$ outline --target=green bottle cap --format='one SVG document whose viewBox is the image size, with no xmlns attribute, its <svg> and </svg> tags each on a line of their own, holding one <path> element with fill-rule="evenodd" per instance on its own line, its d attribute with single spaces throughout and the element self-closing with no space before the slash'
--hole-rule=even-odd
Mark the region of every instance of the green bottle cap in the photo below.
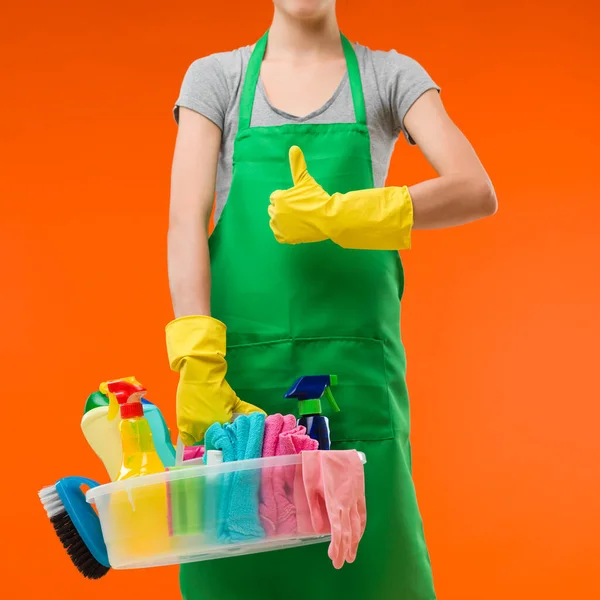
<svg viewBox="0 0 600 600">
<path fill-rule="evenodd" d="M 89 395 L 86 401 L 84 410 L 84 414 L 88 412 L 93 409 L 103 406 L 109 406 L 109 400 L 107 396 L 100 391 L 96 391 Z"/>
<path fill-rule="evenodd" d="M 306 400 L 302 400 L 298 402 L 298 407 L 300 416 L 317 415 L 322 414 L 322 408 L 320 399 L 308 399 Z"/>
</svg>

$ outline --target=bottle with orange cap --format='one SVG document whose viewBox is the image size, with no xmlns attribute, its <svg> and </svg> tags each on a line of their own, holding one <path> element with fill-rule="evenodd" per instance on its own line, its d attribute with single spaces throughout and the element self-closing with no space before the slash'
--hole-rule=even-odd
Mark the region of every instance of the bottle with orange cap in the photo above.
<svg viewBox="0 0 600 600">
<path fill-rule="evenodd" d="M 111 510 L 116 527 L 114 531 L 115 540 L 119 542 L 112 547 L 122 555 L 123 560 L 132 562 L 144 556 L 159 555 L 169 551 L 170 547 L 167 487 L 163 481 L 151 485 L 137 486 L 113 493 L 111 497 Z M 144 409 L 141 401 L 146 390 L 133 376 L 100 384 L 100 391 L 109 397 L 109 408 L 108 419 L 115 419 L 120 411 L 121 419 L 119 425 L 122 447 L 122 462 L 117 481 L 127 480 L 135 477 L 164 472 L 164 467 L 154 446 L 150 424 L 144 416 Z"/>
</svg>

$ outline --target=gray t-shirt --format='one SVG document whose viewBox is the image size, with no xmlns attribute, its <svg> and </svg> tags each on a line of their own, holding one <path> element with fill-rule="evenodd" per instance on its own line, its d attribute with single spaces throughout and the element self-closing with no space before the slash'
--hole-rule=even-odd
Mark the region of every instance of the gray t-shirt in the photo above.
<svg viewBox="0 0 600 600">
<path fill-rule="evenodd" d="M 367 123 L 370 134 L 375 187 L 382 187 L 385 182 L 394 145 L 401 132 L 411 144 L 415 144 L 404 127 L 404 117 L 414 102 L 427 90 L 439 88 L 420 64 L 409 57 L 395 52 L 374 51 L 354 43 L 362 80 L 367 116 Z M 246 67 L 254 46 L 246 46 L 233 51 L 215 54 L 194 61 L 186 72 L 174 111 L 175 119 L 178 120 L 178 107 L 182 106 L 198 112 L 216 124 L 223 132 L 217 175 L 215 221 L 220 217 L 228 195 L 231 183 L 233 146 L 238 127 L 239 103 Z M 297 117 L 279 110 L 270 104 L 260 80 L 254 101 L 251 126 L 275 126 L 292 123 L 309 123 L 318 124 L 355 122 L 354 108 L 347 73 L 331 98 L 319 109 L 303 117 Z"/>
</svg>

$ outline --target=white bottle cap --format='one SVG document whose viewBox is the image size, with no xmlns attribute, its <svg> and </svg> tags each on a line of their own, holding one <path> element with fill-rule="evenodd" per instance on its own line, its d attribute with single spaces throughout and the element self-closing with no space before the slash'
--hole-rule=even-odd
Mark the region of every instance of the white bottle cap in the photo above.
<svg viewBox="0 0 600 600">
<path fill-rule="evenodd" d="M 184 461 L 184 445 L 180 437 L 178 435 L 177 439 L 176 448 L 176 458 L 175 463 L 178 467 L 179 466 L 183 465 Z"/>
<path fill-rule="evenodd" d="M 223 455 L 222 451 L 212 450 L 207 451 L 206 464 L 207 466 L 221 464 L 223 463 Z"/>
</svg>

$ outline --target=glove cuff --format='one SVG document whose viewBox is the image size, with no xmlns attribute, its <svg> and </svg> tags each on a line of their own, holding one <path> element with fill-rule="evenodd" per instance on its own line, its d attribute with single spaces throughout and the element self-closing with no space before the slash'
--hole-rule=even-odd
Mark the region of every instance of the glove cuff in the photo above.
<svg viewBox="0 0 600 600">
<path fill-rule="evenodd" d="M 225 324 L 209 316 L 185 316 L 172 321 L 165 327 L 167 349 L 170 366 L 175 371 L 180 371 L 185 358 L 193 355 L 197 356 L 203 354 L 220 354 L 224 357 L 226 353 L 226 328 Z"/>
<path fill-rule="evenodd" d="M 407 250 L 411 248 L 411 241 L 412 231 L 414 224 L 414 207 L 411 195 L 407 186 L 403 186 L 396 188 L 399 197 L 397 213 L 398 225 L 399 233 L 397 245 L 397 250 Z"/>
<path fill-rule="evenodd" d="M 411 235 L 414 219 L 412 199 L 407 186 L 397 187 L 375 188 L 332 195 L 334 205 L 328 225 L 330 240 L 345 248 L 368 250 L 400 250 L 409 249 L 411 245 Z"/>
</svg>

